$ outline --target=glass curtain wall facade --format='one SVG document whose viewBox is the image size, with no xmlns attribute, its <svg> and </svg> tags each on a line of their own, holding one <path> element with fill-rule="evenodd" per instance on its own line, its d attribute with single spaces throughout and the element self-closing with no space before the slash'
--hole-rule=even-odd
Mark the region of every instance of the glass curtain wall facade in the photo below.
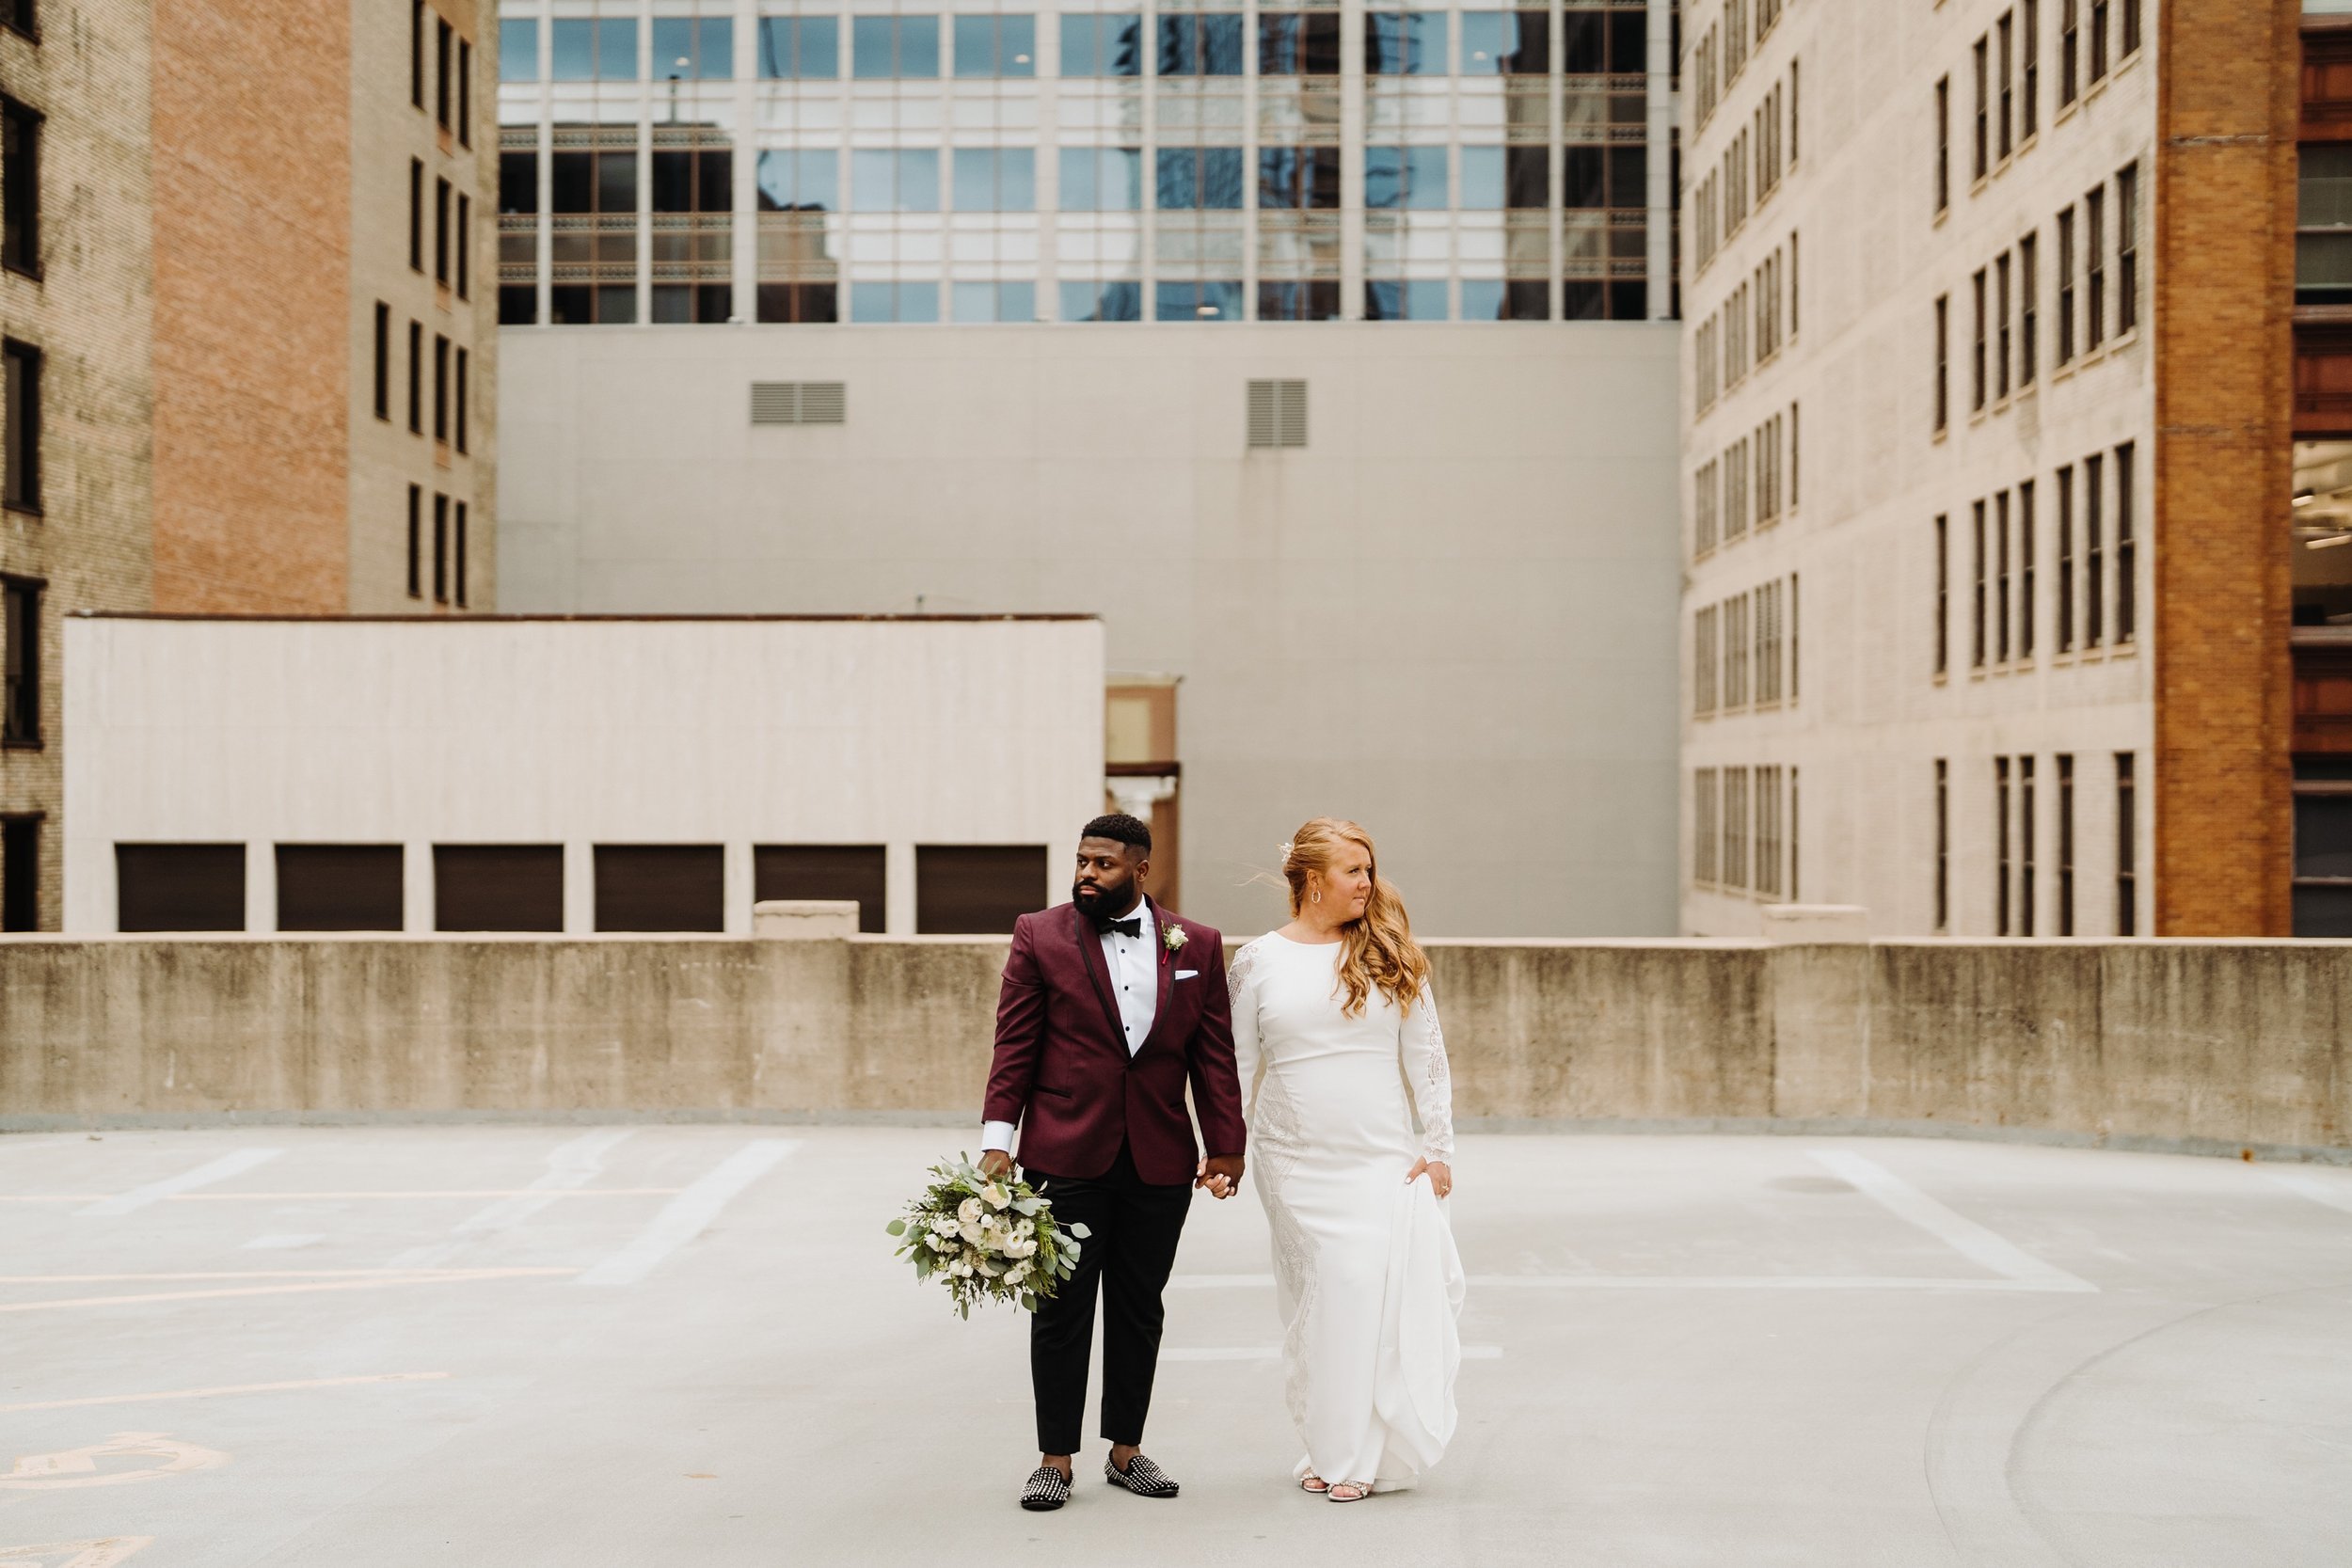
<svg viewBox="0 0 2352 1568">
<path fill-rule="evenodd" d="M 1672 63 L 1651 47 L 1651 0 L 1575 0 L 1547 7 L 1384 9 L 1304 4 L 1196 4 L 1014 10 L 913 0 L 506 0 L 501 8 L 501 322 L 513 325 L 849 321 L 878 323 L 1641 320 L 1671 312 L 1671 279 L 1653 273 L 1651 237 L 1674 221 L 1651 100 Z"/>
</svg>

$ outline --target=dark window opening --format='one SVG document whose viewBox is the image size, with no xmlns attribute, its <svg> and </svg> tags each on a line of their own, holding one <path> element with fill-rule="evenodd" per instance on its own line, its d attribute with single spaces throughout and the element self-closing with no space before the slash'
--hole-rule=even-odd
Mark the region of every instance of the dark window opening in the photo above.
<svg viewBox="0 0 2352 1568">
<path fill-rule="evenodd" d="M 456 349 L 453 386 L 453 433 L 455 450 L 461 453 L 469 452 L 469 352 L 462 346 Z"/>
<path fill-rule="evenodd" d="M 376 418 L 389 421 L 390 407 L 390 307 L 379 301 L 374 307 L 373 382 L 373 410 Z"/>
<path fill-rule="evenodd" d="M 858 930 L 878 935 L 885 930 L 886 857 L 883 846 L 755 846 L 754 849 L 754 900 L 853 900 L 859 905 Z"/>
<path fill-rule="evenodd" d="M 434 846 L 435 928 L 440 931 L 495 931 L 560 932 L 564 927 L 564 851 L 558 845 L 437 845 Z"/>
<path fill-rule="evenodd" d="M 421 110 L 425 105 L 425 0 L 412 0 L 411 74 L 412 105 Z"/>
<path fill-rule="evenodd" d="M 437 283 L 447 285 L 451 280 L 451 230 L 453 187 L 447 179 L 437 178 L 435 184 L 434 242 L 434 274 Z"/>
<path fill-rule="evenodd" d="M 465 609 L 469 603 L 468 576 L 468 542 L 469 504 L 461 500 L 454 505 L 454 600 L 456 608 Z"/>
<path fill-rule="evenodd" d="M 20 273 L 38 277 L 40 271 L 40 240 L 42 118 L 38 112 L 12 99 L 0 98 L 0 265 Z"/>
<path fill-rule="evenodd" d="M 421 324 L 412 320 L 408 329 L 407 396 L 408 426 L 412 433 L 421 435 L 423 431 L 423 351 Z"/>
<path fill-rule="evenodd" d="M 528 325 L 536 324 L 536 288 L 534 284 L 503 284 L 498 290 L 499 325 Z"/>
<path fill-rule="evenodd" d="M 722 283 L 655 284 L 651 291 L 652 321 L 658 324 L 724 324 L 731 320 L 733 296 L 732 285 Z"/>
<path fill-rule="evenodd" d="M 8 509 L 37 514 L 41 508 L 42 351 L 32 345 L 12 340 L 0 341 L 0 365 L 6 372 L 0 378 L 0 398 L 5 398 L 5 408 L 0 410 L 0 446 L 4 451 L 5 481 L 0 485 Z"/>
<path fill-rule="evenodd" d="M 437 493 L 433 499 L 433 598 L 437 603 L 447 604 L 449 600 L 449 497 Z"/>
<path fill-rule="evenodd" d="M 1258 20 L 1260 75 L 1337 76 L 1340 72 L 1341 20 L 1337 11 L 1303 11 L 1284 13 L 1263 13 Z M 1377 71 L 1375 19 L 1366 19 L 1367 71 Z"/>
<path fill-rule="evenodd" d="M 460 38 L 458 45 L 456 135 L 461 146 L 471 147 L 471 101 L 472 46 L 470 41 Z"/>
<path fill-rule="evenodd" d="M 453 95 L 453 83 L 452 67 L 453 30 L 449 22 L 437 19 L 436 37 L 437 83 L 436 87 L 436 116 L 437 124 L 444 130 L 452 129 Z"/>
<path fill-rule="evenodd" d="M 36 748 L 42 743 L 41 703 L 41 604 L 44 583 L 36 579 L 0 577 L 0 670 L 5 672 L 5 686 L 0 688 L 0 744 Z"/>
<path fill-rule="evenodd" d="M 422 550 L 421 546 L 422 518 L 422 494 L 421 486 L 412 483 L 407 488 L 406 544 L 406 593 L 411 598 L 421 598 L 422 594 Z"/>
<path fill-rule="evenodd" d="M 26 815 L 0 818 L 0 932 L 27 932 L 39 929 L 40 892 L 40 816 Z"/>
<path fill-rule="evenodd" d="M 1040 909 L 1046 893 L 1048 852 L 1044 846 L 918 846 L 916 851 L 916 927 L 919 933 L 956 934 L 1009 934 L 1018 916 Z"/>
<path fill-rule="evenodd" d="M 118 929 L 124 932 L 243 931 L 246 927 L 246 848 L 242 844 L 117 844 Z"/>
<path fill-rule="evenodd" d="M 460 299 L 469 299 L 471 236 L 471 201 L 469 196 L 460 193 L 456 198 L 456 215 L 454 240 L 455 293 Z"/>
<path fill-rule="evenodd" d="M 2117 802 L 2116 880 L 2115 933 L 2120 937 L 2137 936 L 2137 873 L 2136 754 L 2122 752 L 2115 756 Z"/>
<path fill-rule="evenodd" d="M 594 847 L 596 930 L 606 932 L 723 931 L 723 852 L 720 846 L 598 846 Z"/>
<path fill-rule="evenodd" d="M 421 160 L 412 159 L 409 187 L 409 266 L 421 274 L 423 270 L 424 237 L 423 232 L 424 166 Z"/>
<path fill-rule="evenodd" d="M 433 396 L 433 437 L 437 442 L 447 442 L 449 436 L 449 420 L 450 343 L 446 337 L 437 334 L 434 342 Z"/>
<path fill-rule="evenodd" d="M 398 845 L 279 845 L 275 847 L 278 927 L 280 931 L 399 931 L 404 927 L 403 847 Z"/>
<path fill-rule="evenodd" d="M 837 284 L 777 284 L 762 283 L 757 286 L 757 319 L 763 323 L 832 323 L 838 319 Z"/>
</svg>

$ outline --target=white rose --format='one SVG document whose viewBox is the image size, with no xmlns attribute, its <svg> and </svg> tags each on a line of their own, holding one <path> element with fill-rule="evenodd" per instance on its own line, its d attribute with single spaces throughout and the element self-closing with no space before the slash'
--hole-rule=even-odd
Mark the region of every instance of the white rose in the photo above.
<svg viewBox="0 0 2352 1568">
<path fill-rule="evenodd" d="M 977 1224 L 982 1217 L 982 1210 L 979 1200 L 976 1197 L 966 1197 L 958 1207 L 957 1215 L 960 1220 L 967 1224 Z"/>
<path fill-rule="evenodd" d="M 1010 1200 L 1009 1192 L 1000 1183 L 991 1183 L 980 1189 L 980 1195 L 992 1208 L 1001 1211 L 1007 1208 Z"/>
</svg>

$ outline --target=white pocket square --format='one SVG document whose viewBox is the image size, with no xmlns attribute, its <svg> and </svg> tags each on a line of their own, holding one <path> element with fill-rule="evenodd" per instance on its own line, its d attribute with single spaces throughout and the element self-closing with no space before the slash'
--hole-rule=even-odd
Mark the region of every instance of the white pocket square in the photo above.
<svg viewBox="0 0 2352 1568">
<path fill-rule="evenodd" d="M 1197 970 L 1180 970 L 1175 973 L 1174 979 L 1180 981 L 1197 977 L 1199 973 Z"/>
</svg>

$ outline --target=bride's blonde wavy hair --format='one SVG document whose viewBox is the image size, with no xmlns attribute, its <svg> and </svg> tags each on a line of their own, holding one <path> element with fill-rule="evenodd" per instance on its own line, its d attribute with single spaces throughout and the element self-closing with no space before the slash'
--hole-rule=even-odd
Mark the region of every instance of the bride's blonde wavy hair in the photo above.
<svg viewBox="0 0 2352 1568">
<path fill-rule="evenodd" d="M 1420 996 L 1431 972 L 1427 958 L 1412 936 L 1406 909 L 1397 889 L 1377 872 L 1376 852 L 1369 833 L 1354 821 L 1319 816 L 1302 825 L 1285 848 L 1281 872 L 1288 886 L 1291 913 L 1297 918 L 1308 901 L 1310 874 L 1327 874 L 1343 845 L 1360 847 L 1373 870 L 1373 885 L 1364 914 L 1343 927 L 1339 977 L 1348 995 L 1343 1008 L 1348 1016 L 1361 1016 L 1374 986 L 1401 1010 L 1409 1008 Z"/>
</svg>

